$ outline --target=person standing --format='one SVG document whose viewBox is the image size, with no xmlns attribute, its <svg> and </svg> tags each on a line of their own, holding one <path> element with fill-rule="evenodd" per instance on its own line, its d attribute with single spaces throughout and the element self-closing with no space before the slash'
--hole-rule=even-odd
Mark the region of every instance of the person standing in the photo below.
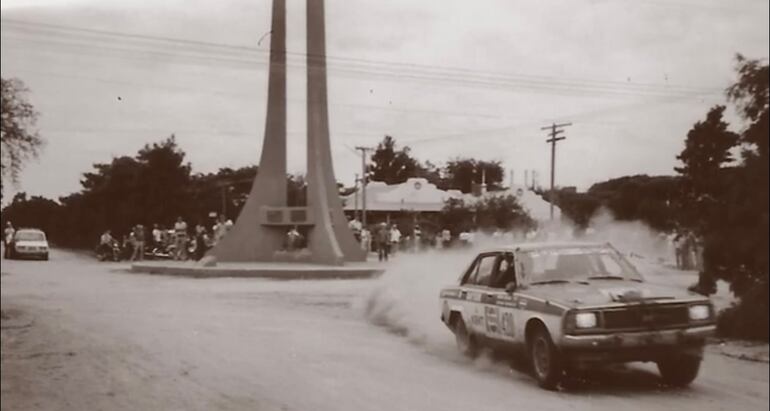
<svg viewBox="0 0 770 411">
<path fill-rule="evenodd" d="M 226 223 L 226 218 L 224 214 L 221 214 L 218 219 L 217 225 L 216 223 L 213 228 L 214 234 L 214 244 L 218 243 L 226 234 L 229 228 Z"/>
<path fill-rule="evenodd" d="M 291 252 L 299 248 L 300 239 L 301 235 L 298 231 L 296 225 L 287 232 L 287 240 L 286 238 L 287 246 L 287 250 Z"/>
<path fill-rule="evenodd" d="M 382 223 L 377 233 L 377 241 L 378 257 L 379 261 L 388 261 L 389 252 L 390 235 L 388 227 L 385 223 Z"/>
<path fill-rule="evenodd" d="M 137 224 L 134 229 L 134 236 L 135 240 L 134 247 L 131 258 L 132 261 L 140 261 L 144 259 L 145 235 L 144 228 L 141 224 Z"/>
<path fill-rule="evenodd" d="M 414 228 L 413 232 L 414 242 L 414 249 L 415 251 L 419 251 L 421 249 L 422 245 L 422 233 L 420 228 L 417 224 Z"/>
<path fill-rule="evenodd" d="M 368 254 L 371 250 L 371 234 L 368 228 L 367 227 L 363 227 L 361 231 L 361 248 Z"/>
<path fill-rule="evenodd" d="M 197 261 L 201 260 L 204 256 L 207 250 L 206 237 L 206 229 L 202 224 L 198 224 L 195 228 L 195 260 Z"/>
<path fill-rule="evenodd" d="M 179 216 L 174 226 L 175 242 L 175 253 L 174 260 L 183 260 L 187 259 L 187 247 L 188 237 L 187 230 L 188 228 L 186 223 L 181 216 Z"/>
<path fill-rule="evenodd" d="M 11 249 L 15 233 L 15 229 L 10 221 L 6 222 L 6 227 L 4 231 L 4 235 L 3 239 L 4 245 L 4 258 L 9 259 L 11 254 Z"/>
<path fill-rule="evenodd" d="M 155 223 L 152 230 L 152 234 L 153 248 L 160 248 L 162 244 L 162 232 L 159 225 Z"/>
<path fill-rule="evenodd" d="M 449 248 L 451 243 L 451 232 L 448 228 L 444 228 L 441 233 L 441 239 L 442 247 L 445 249 Z"/>
<path fill-rule="evenodd" d="M 394 255 L 399 246 L 401 239 L 401 232 L 395 224 L 391 225 L 390 234 L 390 246 L 389 253 Z"/>
</svg>

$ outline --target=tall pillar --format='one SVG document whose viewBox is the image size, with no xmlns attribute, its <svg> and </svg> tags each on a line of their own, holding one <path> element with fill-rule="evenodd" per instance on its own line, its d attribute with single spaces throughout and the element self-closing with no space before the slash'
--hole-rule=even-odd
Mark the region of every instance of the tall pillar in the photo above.
<svg viewBox="0 0 770 411">
<path fill-rule="evenodd" d="M 221 261 L 271 261 L 275 251 L 281 249 L 285 236 L 285 231 L 260 224 L 261 207 L 268 206 L 282 207 L 287 205 L 286 126 L 286 15 L 285 0 L 273 0 L 269 66 L 267 110 L 263 146 L 257 175 L 253 183 L 251 191 L 234 225 L 227 234 L 209 253 Z"/>
<path fill-rule="evenodd" d="M 309 240 L 312 250 L 312 258 L 315 262 L 327 264 L 340 264 L 344 261 L 363 261 L 367 258 L 348 226 L 343 212 L 334 174 L 331 154 L 327 98 L 324 0 L 308 0 L 306 6 L 307 22 L 307 122 L 308 207 L 316 224 L 310 229 Z"/>
</svg>

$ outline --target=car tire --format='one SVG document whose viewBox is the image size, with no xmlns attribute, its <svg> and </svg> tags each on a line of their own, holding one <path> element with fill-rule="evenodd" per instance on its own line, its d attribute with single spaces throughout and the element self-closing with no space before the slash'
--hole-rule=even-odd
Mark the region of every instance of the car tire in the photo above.
<svg viewBox="0 0 770 411">
<path fill-rule="evenodd" d="M 49 254 L 47 253 L 45 254 L 44 255 L 42 259 L 45 261 L 48 261 L 49 259 Z"/>
<path fill-rule="evenodd" d="M 478 343 L 471 333 L 469 333 L 465 324 L 462 318 L 458 318 L 453 327 L 453 331 L 455 335 L 456 343 L 459 351 L 464 355 L 471 358 L 475 358 L 478 355 L 479 351 Z"/>
<path fill-rule="evenodd" d="M 562 379 L 564 374 L 564 370 L 561 356 L 557 348 L 553 342 L 547 330 L 542 325 L 534 330 L 528 342 L 528 346 L 533 374 L 537 381 L 539 386 L 545 389 L 551 390 L 555 389 Z"/>
<path fill-rule="evenodd" d="M 701 357 L 690 355 L 673 355 L 665 359 L 656 362 L 662 378 L 668 385 L 679 387 L 686 387 L 697 377 L 702 359 Z"/>
</svg>

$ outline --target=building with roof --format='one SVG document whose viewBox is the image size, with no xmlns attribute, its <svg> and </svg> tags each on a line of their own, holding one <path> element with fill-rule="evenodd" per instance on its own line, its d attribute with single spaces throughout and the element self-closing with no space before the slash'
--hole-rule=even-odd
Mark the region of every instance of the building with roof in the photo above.
<svg viewBox="0 0 770 411">
<path fill-rule="evenodd" d="M 534 220 L 544 222 L 550 220 L 550 204 L 534 192 L 524 186 L 515 185 L 508 189 L 500 191 L 486 192 L 482 184 L 481 189 L 475 194 L 464 194 L 458 190 L 443 190 L 423 178 L 411 178 L 400 184 L 388 185 L 382 182 L 371 182 L 366 187 L 366 203 L 367 217 L 371 221 L 389 221 L 393 218 L 402 217 L 406 214 L 413 215 L 424 213 L 436 214 L 440 212 L 448 199 L 458 199 L 471 204 L 492 197 L 513 195 L 519 199 L 519 203 L 526 209 Z M 363 200 L 363 194 L 360 188 L 342 199 L 344 203 L 343 210 L 350 216 L 357 215 L 362 206 Z M 554 219 L 558 221 L 562 217 L 559 208 L 554 206 Z"/>
</svg>

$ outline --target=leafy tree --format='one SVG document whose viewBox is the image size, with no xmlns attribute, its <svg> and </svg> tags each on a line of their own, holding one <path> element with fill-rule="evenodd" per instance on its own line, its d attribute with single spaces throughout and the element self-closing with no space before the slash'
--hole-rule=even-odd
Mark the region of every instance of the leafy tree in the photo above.
<svg viewBox="0 0 770 411">
<path fill-rule="evenodd" d="M 373 181 L 381 181 L 387 184 L 399 184 L 404 182 L 411 177 L 417 177 L 424 171 L 418 161 L 410 156 L 410 148 L 406 146 L 398 150 L 394 137 L 386 136 L 379 144 L 371 157 L 372 164 L 368 167 L 369 179 Z"/>
<path fill-rule="evenodd" d="M 734 160 L 730 152 L 738 143 L 739 136 L 728 129 L 728 125 L 723 119 L 725 106 L 716 106 L 709 111 L 705 121 L 697 122 L 688 133 L 685 143 L 685 149 L 676 157 L 684 164 L 674 169 L 683 176 L 681 200 L 687 212 L 683 216 L 685 225 L 689 226 L 700 232 L 708 229 L 705 225 L 714 220 L 715 207 L 719 207 L 718 202 L 723 193 L 724 187 L 720 184 L 723 167 Z"/>
<path fill-rule="evenodd" d="M 190 185 L 191 179 L 190 172 L 191 168 L 189 163 L 185 163 L 185 153 L 178 147 L 174 134 L 160 142 L 146 145 L 139 151 L 136 157 L 139 172 L 135 177 L 139 186 L 135 191 L 136 197 L 132 205 L 141 211 L 140 218 L 135 217 L 135 221 L 152 222 L 172 221 L 179 215 L 187 214 L 189 204 L 191 200 Z M 184 217 L 191 218 L 189 214 Z"/>
<path fill-rule="evenodd" d="M 457 158 L 448 162 L 444 170 L 444 177 L 442 184 L 442 189 L 456 189 L 466 193 L 472 192 L 474 184 L 481 184 L 483 176 L 487 185 L 488 191 L 495 191 L 501 189 L 504 175 L 504 170 L 499 161 L 482 161 L 470 158 Z"/>
<path fill-rule="evenodd" d="M 739 135 L 730 132 L 721 118 L 723 108 L 718 107 L 711 110 L 705 122 L 698 123 L 688 135 L 686 148 L 679 157 L 685 165 L 677 170 L 684 176 L 684 205 L 696 219 L 685 220 L 686 224 L 698 228 L 704 239 L 704 268 L 701 274 L 700 287 L 709 287 L 715 277 L 727 280 L 740 302 L 722 315 L 719 322 L 719 330 L 723 335 L 768 340 L 768 149 L 768 99 L 769 91 L 768 65 L 755 60 L 748 60 L 739 55 L 737 59 L 738 81 L 726 91 L 728 98 L 739 107 L 740 113 L 747 125 Z M 730 167 L 723 167 L 732 160 L 727 150 L 740 143 L 743 149 L 740 163 Z"/>
<path fill-rule="evenodd" d="M 9 180 L 15 184 L 18 180 L 18 176 L 25 162 L 29 159 L 37 156 L 44 142 L 34 129 L 38 115 L 31 103 L 28 102 L 25 95 L 28 90 L 22 81 L 14 78 L 8 79 L 0 79 L 1 87 L 0 100 L 2 123 L 0 130 L 0 196 L 2 192 L 2 184 Z"/>
<path fill-rule="evenodd" d="M 455 235 L 462 231 L 475 229 L 490 230 L 498 229 L 507 230 L 519 229 L 524 230 L 534 227 L 536 223 L 513 195 L 506 196 L 490 196 L 468 204 L 463 199 L 448 199 L 445 203 L 440 216 L 441 223 Z"/>
<path fill-rule="evenodd" d="M 9 221 L 17 228 L 27 227 L 30 228 L 38 228 L 44 231 L 48 236 L 50 242 L 57 243 L 59 239 L 57 235 L 60 233 L 59 224 L 59 219 L 61 212 L 61 205 L 49 199 L 38 196 L 27 197 L 26 193 L 22 192 L 15 194 L 10 204 L 3 209 L 2 214 L 2 227 Z"/>
</svg>

